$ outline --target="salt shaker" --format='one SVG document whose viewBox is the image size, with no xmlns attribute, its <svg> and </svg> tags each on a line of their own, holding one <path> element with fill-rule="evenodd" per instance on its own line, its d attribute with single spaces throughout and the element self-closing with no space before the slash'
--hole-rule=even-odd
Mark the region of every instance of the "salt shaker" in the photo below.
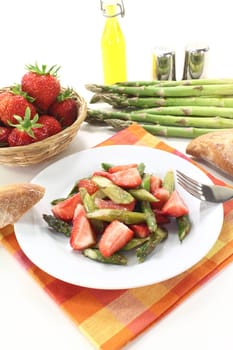
<svg viewBox="0 0 233 350">
<path fill-rule="evenodd" d="M 191 79 L 198 79 L 203 78 L 205 77 L 207 62 L 207 54 L 210 48 L 206 45 L 200 44 L 190 44 L 186 46 L 185 51 L 184 66 L 183 71 L 183 75 L 182 79 L 184 80 Z"/>
</svg>

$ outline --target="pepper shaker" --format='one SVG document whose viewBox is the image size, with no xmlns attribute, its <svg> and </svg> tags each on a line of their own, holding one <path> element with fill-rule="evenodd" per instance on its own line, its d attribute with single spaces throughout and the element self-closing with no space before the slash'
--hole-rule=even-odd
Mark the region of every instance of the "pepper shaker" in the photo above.
<svg viewBox="0 0 233 350">
<path fill-rule="evenodd" d="M 153 49 L 152 56 L 152 76 L 153 80 L 176 80 L 176 76 L 175 57 L 175 52 L 171 49 L 164 47 L 156 47 Z"/>
</svg>

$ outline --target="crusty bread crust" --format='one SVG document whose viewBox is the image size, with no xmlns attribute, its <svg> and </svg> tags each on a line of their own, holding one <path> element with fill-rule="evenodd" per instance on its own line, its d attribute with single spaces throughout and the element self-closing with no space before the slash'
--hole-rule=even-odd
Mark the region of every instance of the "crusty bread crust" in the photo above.
<svg viewBox="0 0 233 350">
<path fill-rule="evenodd" d="M 224 130 L 217 132 L 213 132 L 205 134 L 194 139 L 187 145 L 186 149 L 186 153 L 192 156 L 197 158 L 202 159 L 212 164 L 216 167 L 220 169 L 225 173 L 233 176 L 233 128 L 228 130 Z"/>
<path fill-rule="evenodd" d="M 13 184 L 0 187 L 0 229 L 10 224 L 14 224 L 17 220 L 31 208 L 44 196 L 45 190 L 42 186 L 34 184 L 28 183 L 21 183 L 17 184 Z"/>
</svg>

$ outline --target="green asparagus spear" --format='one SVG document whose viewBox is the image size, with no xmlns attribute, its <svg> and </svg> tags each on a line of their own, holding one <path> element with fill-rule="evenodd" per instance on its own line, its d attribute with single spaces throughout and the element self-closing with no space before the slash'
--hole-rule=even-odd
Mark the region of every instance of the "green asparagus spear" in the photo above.
<svg viewBox="0 0 233 350">
<path fill-rule="evenodd" d="M 81 187 L 80 189 L 80 193 L 85 210 L 88 214 L 88 212 L 92 212 L 97 209 L 95 203 L 95 196 L 88 193 L 86 189 Z M 92 227 L 97 235 L 103 233 L 104 229 L 104 224 L 102 221 L 93 219 L 91 220 L 90 220 Z"/>
<path fill-rule="evenodd" d="M 106 171 L 108 171 L 112 166 L 113 168 L 113 164 L 103 162 L 102 164 L 101 162 L 102 169 Z"/>
<path fill-rule="evenodd" d="M 96 175 L 91 178 L 97 185 L 98 186 L 101 188 L 106 187 L 113 184 L 111 180 L 103 176 L 98 176 L 100 175 L 96 176 Z"/>
<path fill-rule="evenodd" d="M 185 80 L 171 81 L 173 80 L 165 81 L 158 80 L 144 81 L 134 81 L 118 82 L 117 85 L 122 86 L 148 86 L 152 85 L 167 86 L 189 85 L 197 85 L 224 84 L 233 84 L 233 80 L 231 79 L 225 78 L 223 79 L 201 79 Z"/>
<path fill-rule="evenodd" d="M 190 138 L 194 138 L 210 132 L 217 131 L 228 130 L 228 128 L 219 129 L 219 128 L 215 129 L 209 128 L 182 127 L 174 126 L 154 125 L 150 124 L 140 123 L 140 124 L 144 129 L 152 134 L 157 136 L 168 137 Z M 130 121 L 125 121 L 114 119 L 111 120 L 105 120 L 106 124 L 113 127 L 116 130 L 120 130 L 125 128 L 134 123 Z"/>
<path fill-rule="evenodd" d="M 170 194 L 175 190 L 175 179 L 173 170 L 168 170 L 170 171 L 167 171 L 163 179 L 163 185 L 162 183 L 163 188 L 167 189 L 168 190 Z"/>
<path fill-rule="evenodd" d="M 60 219 L 55 217 L 52 215 L 43 214 L 43 219 L 46 221 L 50 228 L 51 228 L 55 231 L 59 233 L 63 233 L 65 236 L 69 237 L 71 233 L 71 225 Z"/>
<path fill-rule="evenodd" d="M 190 219 L 188 215 L 183 215 L 183 216 L 176 218 L 176 220 L 178 227 L 178 234 L 180 241 L 181 243 L 190 231 L 191 229 L 191 224 Z"/>
<path fill-rule="evenodd" d="M 150 192 L 143 188 L 140 188 L 136 189 L 130 189 L 129 192 L 134 198 L 139 200 L 142 201 L 144 200 L 150 202 L 156 202 L 157 200 Z"/>
<path fill-rule="evenodd" d="M 147 201 L 141 201 L 141 207 L 142 211 L 146 216 L 146 223 L 148 227 L 149 231 L 150 232 L 152 233 L 156 231 L 157 227 L 157 224 L 155 215 L 153 211 L 149 202 Z"/>
<path fill-rule="evenodd" d="M 210 117 L 204 116 L 197 117 L 193 116 L 163 115 L 150 113 L 150 110 L 152 113 L 154 109 L 151 109 L 144 112 L 125 112 L 113 111 L 109 112 L 105 111 L 93 110 L 88 111 L 88 115 L 87 120 L 88 121 L 89 116 L 98 120 L 103 120 L 105 121 L 111 119 L 128 120 L 133 122 L 144 123 L 149 123 L 157 125 L 176 126 L 187 127 L 210 128 L 216 129 L 227 128 L 233 128 L 233 110 L 232 108 L 232 118 L 230 113 L 226 118 L 218 116 L 214 116 Z M 223 108 L 225 110 L 231 110 L 231 108 Z M 226 111 L 225 115 L 229 113 Z M 160 108 L 157 109 L 159 112 Z"/>
<path fill-rule="evenodd" d="M 102 192 L 109 198 L 116 203 L 121 204 L 127 204 L 131 203 L 134 199 L 134 198 L 129 192 L 124 190 L 119 186 L 115 185 L 112 181 L 104 177 L 100 176 L 93 176 L 92 179 L 101 189 Z"/>
<path fill-rule="evenodd" d="M 110 85 L 106 85 L 90 84 L 86 86 L 87 90 L 94 92 L 100 93 L 105 92 L 110 92 L 122 94 L 126 94 L 134 96 L 145 97 L 179 97 L 206 96 L 210 97 L 229 96 L 233 96 L 233 84 L 217 84 L 187 86 L 183 85 L 172 87 L 150 86 L 144 86 L 136 87 L 128 86 Z"/>
<path fill-rule="evenodd" d="M 168 232 L 160 227 L 157 227 L 156 231 L 149 236 L 149 240 L 136 249 L 136 255 L 139 262 L 144 262 L 147 256 L 152 253 L 157 246 L 164 240 L 168 237 Z"/>
<path fill-rule="evenodd" d="M 123 251 L 127 251 L 131 250 L 140 246 L 145 242 L 149 240 L 149 237 L 144 237 L 146 238 L 133 238 L 122 248 L 120 249 Z"/>
<path fill-rule="evenodd" d="M 99 209 L 87 214 L 87 217 L 90 219 L 102 220 L 103 221 L 110 222 L 116 219 L 127 224 L 135 224 L 143 222 L 145 222 L 148 216 L 144 213 L 138 212 L 132 212 L 127 210 L 121 209 L 123 210 L 113 209 Z"/>
<path fill-rule="evenodd" d="M 141 203 L 141 207 L 143 212 L 147 215 L 146 222 L 148 228 L 151 233 L 155 232 L 157 228 L 157 224 L 155 215 L 148 200 L 142 200 Z M 141 188 L 142 186 L 141 190 L 148 191 L 150 194 L 150 181 L 148 177 L 148 176 L 144 175 L 143 180 L 142 178 Z M 155 198 L 153 195 L 151 196 Z"/>
<path fill-rule="evenodd" d="M 233 98 L 231 97 L 181 97 L 169 97 L 165 98 L 155 97 L 131 97 L 131 96 L 114 93 L 105 93 L 97 95 L 99 96 L 98 100 L 95 99 L 91 99 L 90 103 L 105 102 L 112 106 L 116 108 L 137 109 L 143 109 L 156 107 L 183 106 L 198 106 L 229 107 L 233 108 Z"/>
<path fill-rule="evenodd" d="M 108 264 L 125 265 L 127 264 L 127 258 L 121 254 L 117 253 L 114 253 L 112 256 L 108 257 L 104 257 L 98 249 L 89 248 L 82 250 L 83 255 L 93 260 L 104 263 Z"/>
<path fill-rule="evenodd" d="M 225 107 L 202 106 L 201 106 L 174 106 L 170 107 L 161 107 L 145 109 L 133 112 L 135 113 L 139 113 L 162 115 L 183 116 L 189 116 L 210 117 L 216 117 L 233 118 L 233 108 Z"/>
<path fill-rule="evenodd" d="M 101 189 L 104 194 L 114 202 L 118 204 L 128 204 L 133 202 L 134 201 L 134 197 L 127 191 L 124 190 L 120 187 L 116 185 L 110 185 L 112 186 L 108 186 Z"/>
<path fill-rule="evenodd" d="M 93 197 L 89 194 L 85 188 L 80 188 L 80 193 L 83 204 L 86 211 L 86 212 L 90 212 L 95 210 L 96 208 Z"/>
</svg>

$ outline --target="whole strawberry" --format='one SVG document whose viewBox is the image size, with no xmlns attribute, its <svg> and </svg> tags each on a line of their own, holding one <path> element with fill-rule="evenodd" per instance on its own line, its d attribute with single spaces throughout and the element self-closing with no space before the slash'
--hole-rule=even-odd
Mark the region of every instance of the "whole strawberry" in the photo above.
<svg viewBox="0 0 233 350">
<path fill-rule="evenodd" d="M 0 126 L 0 147 L 8 146 L 8 139 L 9 135 L 11 132 L 11 128 L 7 127 Z"/>
<path fill-rule="evenodd" d="M 15 118 L 14 119 L 14 115 L 18 115 L 22 117 L 25 115 L 26 108 L 30 108 L 31 114 L 31 118 L 33 118 L 36 113 L 36 109 L 30 101 L 31 99 L 28 100 L 26 96 L 23 96 L 17 93 L 15 88 L 14 92 L 10 91 L 8 92 L 4 92 L 0 94 L 0 120 L 5 126 L 9 126 L 9 123 L 15 123 L 17 122 Z"/>
<path fill-rule="evenodd" d="M 15 116 L 16 120 L 17 120 L 18 124 L 10 125 L 14 127 L 11 132 L 8 138 L 8 142 L 10 146 L 18 146 L 25 145 L 40 141 L 61 131 L 62 130 L 61 126 L 57 120 L 53 117 L 45 115 L 40 117 L 37 113 L 32 120 L 30 114 L 30 109 L 27 109 L 24 118 L 19 116 Z"/>
<path fill-rule="evenodd" d="M 36 63 L 35 66 L 31 65 L 27 65 L 26 68 L 29 71 L 21 78 L 21 86 L 22 90 L 26 92 L 35 99 L 34 104 L 41 113 L 46 113 L 51 104 L 55 101 L 60 91 L 60 83 L 57 77 L 57 72 L 61 68 L 55 65 L 48 69 L 47 69 L 46 65 L 42 65 L 41 70 Z"/>
<path fill-rule="evenodd" d="M 52 116 L 48 115 L 43 115 L 39 117 L 38 122 L 42 127 L 35 130 L 34 129 L 34 134 L 37 140 L 45 138 L 56 134 L 60 132 L 62 129 L 61 125 L 57 119 Z"/>
<path fill-rule="evenodd" d="M 53 115 L 60 123 L 64 128 L 70 126 L 77 118 L 78 109 L 79 107 L 76 100 L 74 99 L 73 94 L 73 90 L 69 88 L 68 87 L 65 91 L 61 92 L 60 93 L 57 97 L 56 101 L 51 105 L 48 111 L 50 115 Z"/>
<path fill-rule="evenodd" d="M 13 127 L 11 132 L 9 135 L 8 140 L 9 146 L 13 147 L 14 146 L 18 146 L 27 145 L 32 143 L 36 141 L 35 137 L 34 132 L 37 128 L 41 128 L 41 124 L 38 123 L 39 116 L 37 113 L 31 120 L 31 115 L 29 107 L 28 109 L 27 107 L 24 117 L 23 117 L 16 115 L 13 117 L 15 118 L 17 122 L 16 124 L 11 123 L 9 124 Z"/>
</svg>

